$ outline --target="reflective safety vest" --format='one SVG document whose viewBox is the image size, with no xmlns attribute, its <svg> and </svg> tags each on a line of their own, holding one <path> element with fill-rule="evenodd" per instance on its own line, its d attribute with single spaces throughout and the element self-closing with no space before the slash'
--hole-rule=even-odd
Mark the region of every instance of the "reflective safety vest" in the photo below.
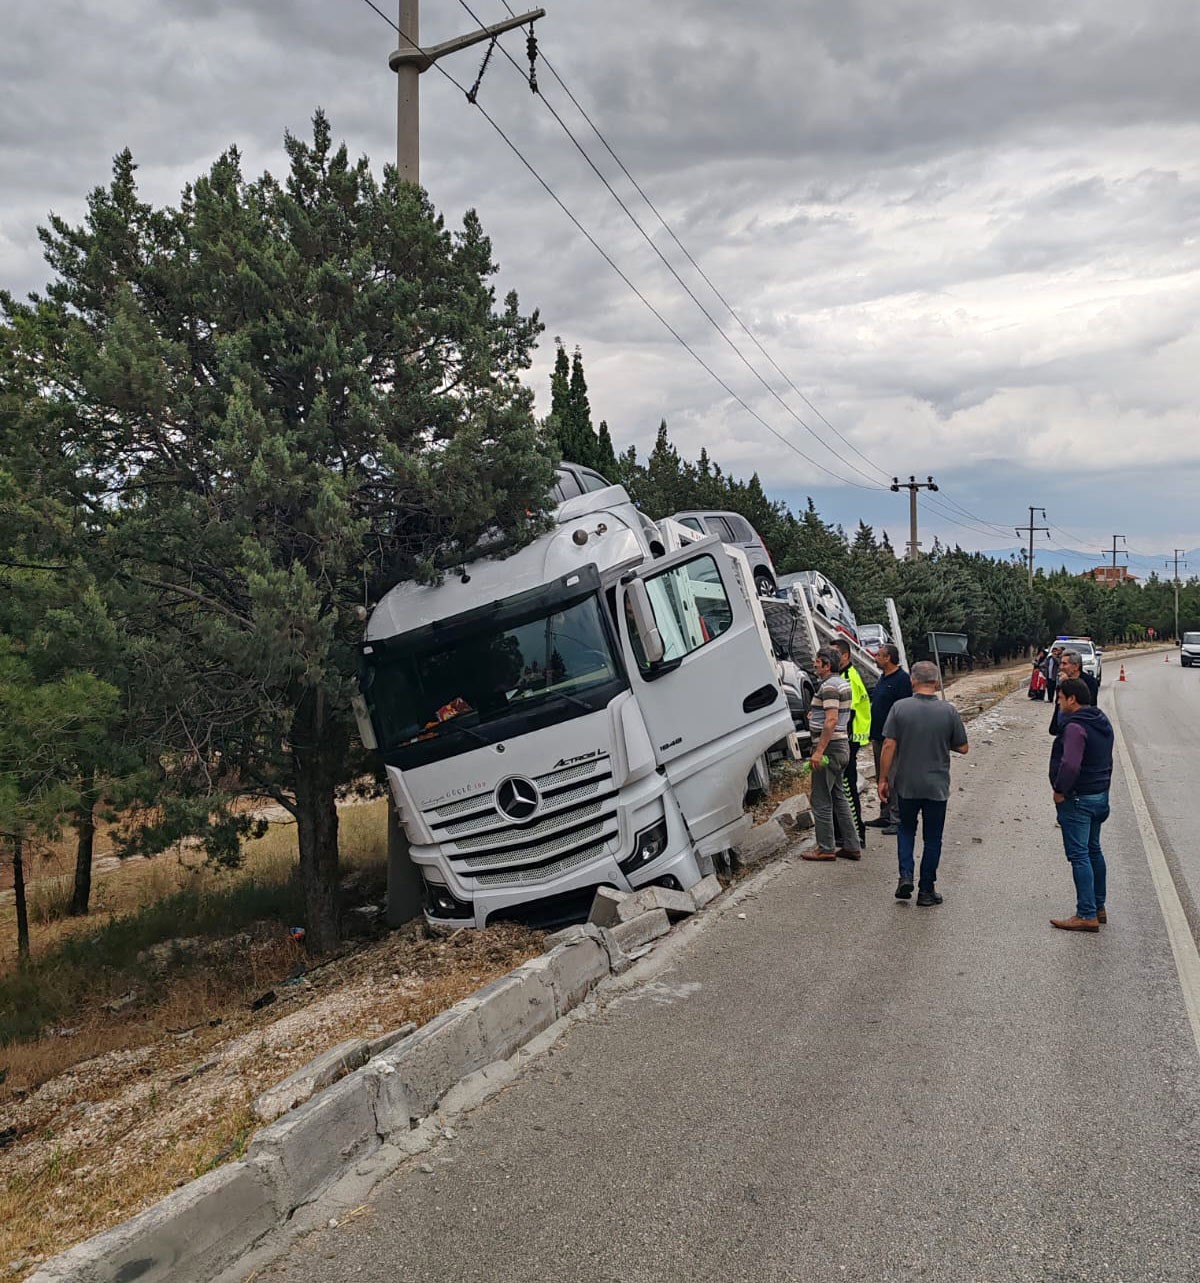
<svg viewBox="0 0 1200 1283">
<path fill-rule="evenodd" d="M 871 707 L 869 694 L 861 676 L 852 662 L 841 675 L 850 682 L 852 697 L 852 710 L 853 716 L 851 738 L 855 744 L 864 745 L 869 742 L 871 725 Z"/>
</svg>

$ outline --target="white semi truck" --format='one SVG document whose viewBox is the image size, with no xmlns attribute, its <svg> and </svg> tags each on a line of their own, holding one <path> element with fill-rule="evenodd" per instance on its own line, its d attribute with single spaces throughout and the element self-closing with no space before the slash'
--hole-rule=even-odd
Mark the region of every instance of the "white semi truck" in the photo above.
<svg viewBox="0 0 1200 1283">
<path fill-rule="evenodd" d="M 646 519 L 617 485 L 560 504 L 551 530 L 509 558 L 476 560 L 434 587 L 404 582 L 387 593 L 369 617 L 362 653 L 363 734 L 382 754 L 395 804 L 421 878 L 426 917 L 436 925 L 481 925 L 501 917 L 545 925 L 580 913 L 601 883 L 625 890 L 656 883 L 685 889 L 695 884 L 750 826 L 744 807 L 747 779 L 769 749 L 790 738 L 793 723 L 748 563 L 736 548 Z"/>
</svg>

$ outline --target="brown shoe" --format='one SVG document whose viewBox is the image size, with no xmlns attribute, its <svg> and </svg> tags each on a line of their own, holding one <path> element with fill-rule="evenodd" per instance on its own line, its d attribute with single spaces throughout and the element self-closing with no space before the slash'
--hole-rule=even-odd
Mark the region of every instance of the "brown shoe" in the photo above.
<svg viewBox="0 0 1200 1283">
<path fill-rule="evenodd" d="M 1108 920 L 1106 909 L 1102 908 L 1097 911 L 1097 921 L 1101 924 L 1106 924 Z"/>
<path fill-rule="evenodd" d="M 801 852 L 801 859 L 809 861 L 831 861 L 837 859 L 837 853 L 825 851 L 818 849 Z"/>
<path fill-rule="evenodd" d="M 1056 928 L 1069 931 L 1098 932 L 1100 924 L 1096 918 L 1088 919 L 1073 916 L 1066 919 L 1057 920 L 1051 919 L 1050 924 Z"/>
<path fill-rule="evenodd" d="M 851 860 L 860 860 L 862 857 L 862 850 L 857 850 L 853 851 L 845 849 L 838 849 L 835 854 L 838 857 Z"/>
</svg>

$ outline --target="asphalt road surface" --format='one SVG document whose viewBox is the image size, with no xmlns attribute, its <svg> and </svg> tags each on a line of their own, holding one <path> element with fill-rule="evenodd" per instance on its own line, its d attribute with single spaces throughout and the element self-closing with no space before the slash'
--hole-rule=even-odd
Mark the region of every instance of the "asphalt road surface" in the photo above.
<svg viewBox="0 0 1200 1283">
<path fill-rule="evenodd" d="M 928 910 L 894 900 L 895 840 L 875 836 L 861 864 L 789 862 L 759 895 L 717 915 L 658 975 L 571 1030 L 553 1053 L 532 1062 L 512 1086 L 460 1121 L 455 1139 L 398 1172 L 375 1192 L 367 1215 L 300 1240 L 260 1278 L 337 1283 L 343 1280 L 714 1280 L 1194 1280 L 1200 1277 L 1200 1056 L 1126 782 L 1118 777 L 1105 842 L 1110 867 L 1109 924 L 1098 936 L 1055 932 L 1046 919 L 1073 912 L 1074 897 L 1046 782 L 1048 707 L 1017 694 L 973 724 L 971 756 L 957 762 L 941 882 L 945 904 Z M 1200 883 L 1188 774 L 1200 759 L 1200 675 L 1153 657 L 1126 664 L 1130 680 L 1117 689 L 1112 665 L 1100 701 L 1116 700 L 1165 848 Z"/>
</svg>

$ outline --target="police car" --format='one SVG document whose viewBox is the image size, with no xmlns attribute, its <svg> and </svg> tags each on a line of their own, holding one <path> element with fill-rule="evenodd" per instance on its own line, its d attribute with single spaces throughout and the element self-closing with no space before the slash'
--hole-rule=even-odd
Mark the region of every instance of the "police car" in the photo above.
<svg viewBox="0 0 1200 1283">
<path fill-rule="evenodd" d="M 1098 683 L 1102 681 L 1102 651 L 1096 647 L 1090 638 L 1059 637 L 1054 642 L 1054 646 L 1060 646 L 1065 650 L 1076 651 L 1080 654 L 1082 671 L 1095 677 Z"/>
</svg>

